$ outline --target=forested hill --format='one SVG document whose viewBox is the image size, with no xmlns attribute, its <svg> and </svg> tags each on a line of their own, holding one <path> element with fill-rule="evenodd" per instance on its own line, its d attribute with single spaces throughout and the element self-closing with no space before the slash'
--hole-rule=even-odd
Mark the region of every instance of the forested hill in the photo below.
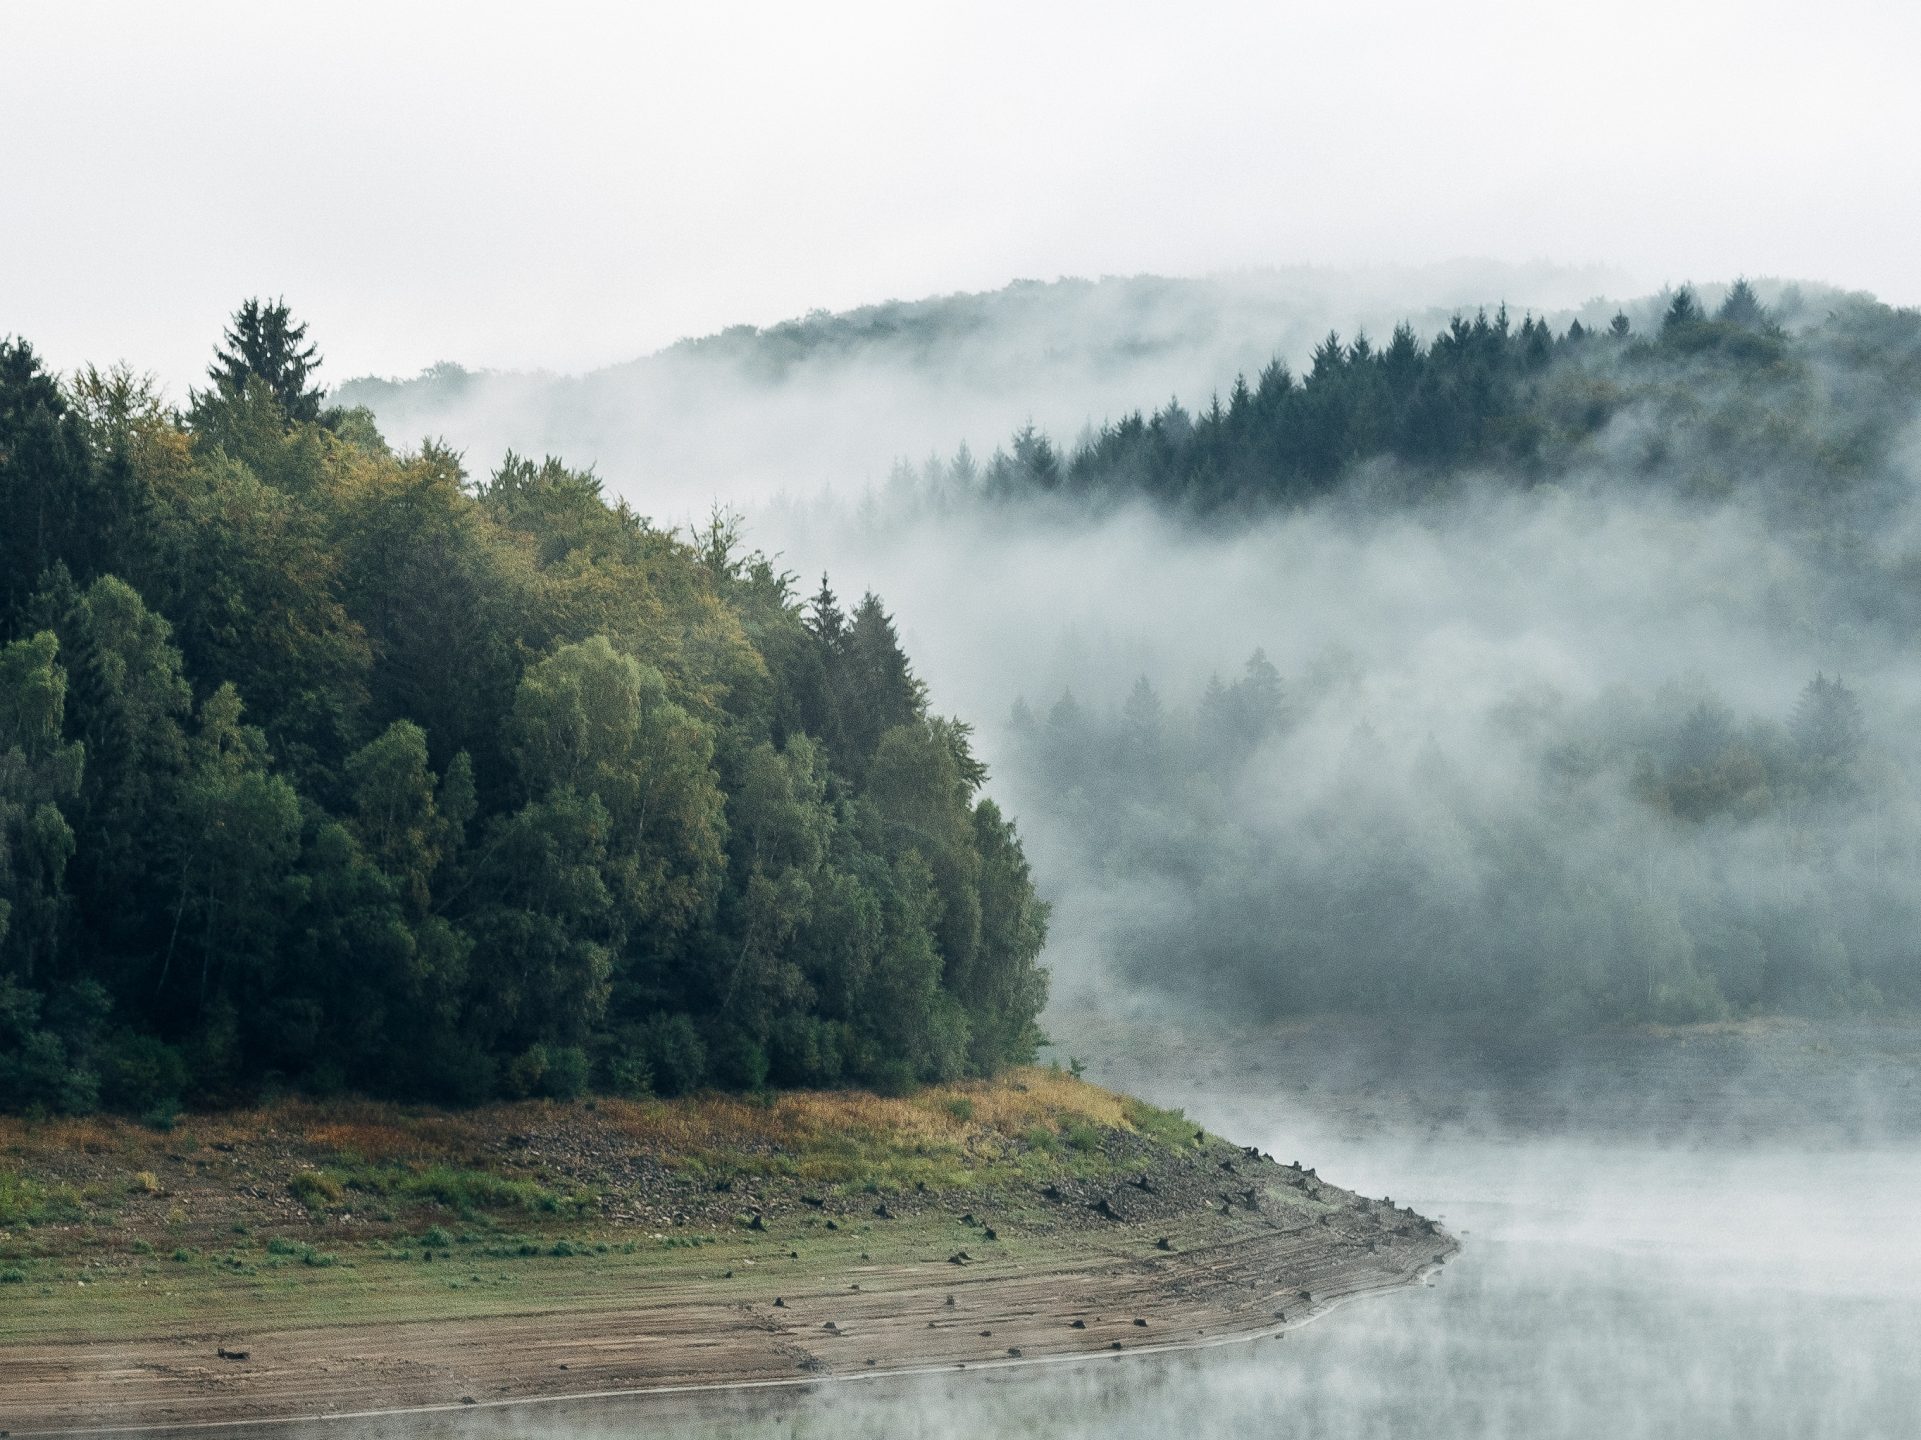
<svg viewBox="0 0 1921 1440">
<path fill-rule="evenodd" d="M 325 409 L 310 375 L 319 358 L 283 305 L 248 302 L 184 414 L 124 370 L 51 377 L 23 340 L 0 345 L 0 1107 L 153 1109 L 289 1084 L 447 1098 L 858 1082 L 889 1088 L 992 1069 L 1031 1056 L 1046 976 L 1037 963 L 1046 921 L 1012 825 L 987 798 L 965 725 L 933 714 L 878 599 L 845 610 L 826 586 L 804 605 L 764 557 L 741 553 L 726 519 L 684 539 L 605 499 L 593 474 L 511 456 L 482 479 L 442 447 L 395 454 L 362 410 Z"/>
<path fill-rule="evenodd" d="M 1195 413 L 1173 400 L 1154 413 L 1134 412 L 1065 449 L 1030 425 L 983 464 L 964 449 L 953 461 L 897 470 L 894 490 L 942 504 L 1058 496 L 1096 504 L 1139 498 L 1201 516 L 1294 506 L 1350 490 L 1389 504 L 1457 493 L 1465 477 L 1494 475 L 1517 486 L 1605 471 L 1611 478 L 1646 477 L 1708 499 L 1775 488 L 1782 481 L 1805 502 L 1809 474 L 1822 476 L 1818 500 L 1867 499 L 1921 392 L 1921 312 L 1897 310 L 1857 297 L 1839 297 L 1825 317 L 1790 331 L 1746 282 L 1736 282 L 1711 312 L 1688 287 L 1673 293 L 1651 333 L 1638 333 L 1624 312 L 1598 329 L 1574 321 L 1561 331 L 1528 315 L 1516 325 L 1506 310 L 1457 316 L 1429 341 L 1404 322 L 1382 343 L 1328 333 L 1301 375 L 1277 359 Z"/>
</svg>

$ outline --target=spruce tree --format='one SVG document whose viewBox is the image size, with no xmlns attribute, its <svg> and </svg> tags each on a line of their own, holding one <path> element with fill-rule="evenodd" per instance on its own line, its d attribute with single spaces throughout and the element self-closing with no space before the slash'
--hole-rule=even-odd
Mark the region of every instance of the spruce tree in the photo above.
<svg viewBox="0 0 1921 1440">
<path fill-rule="evenodd" d="M 267 386 L 293 422 L 315 422 L 320 417 L 321 390 L 307 382 L 321 363 L 315 344 L 306 341 L 307 324 L 294 321 L 283 299 L 268 302 L 251 297 L 236 311 L 207 374 L 220 392 L 240 392 L 250 376 Z"/>
</svg>

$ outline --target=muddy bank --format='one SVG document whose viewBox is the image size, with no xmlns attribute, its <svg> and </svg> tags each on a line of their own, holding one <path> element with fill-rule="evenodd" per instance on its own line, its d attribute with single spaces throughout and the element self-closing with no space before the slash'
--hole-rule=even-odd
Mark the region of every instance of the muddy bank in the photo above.
<svg viewBox="0 0 1921 1440">
<path fill-rule="evenodd" d="M 1412 1282 L 1455 1251 L 1456 1241 L 1426 1218 L 1325 1182 L 1313 1171 L 1212 1141 L 1164 1154 L 1122 1179 L 1047 1181 L 1016 1206 L 1006 1189 L 995 1193 L 1005 1228 L 929 1203 L 891 1228 L 871 1211 L 862 1232 L 772 1229 L 714 1245 L 695 1264 L 660 1265 L 590 1294 L 544 1291 L 545 1304 L 493 1313 L 303 1323 L 297 1318 L 250 1324 L 243 1309 L 212 1327 L 155 1325 L 142 1333 L 9 1343 L 0 1349 L 0 1422 L 16 1436 L 110 1427 L 195 1428 L 334 1418 L 328 1431 L 364 1433 L 374 1411 L 428 1408 L 448 1420 L 513 1402 L 724 1386 L 816 1383 L 838 1378 L 1023 1364 L 1161 1350 L 1281 1333 L 1348 1297 Z"/>
</svg>

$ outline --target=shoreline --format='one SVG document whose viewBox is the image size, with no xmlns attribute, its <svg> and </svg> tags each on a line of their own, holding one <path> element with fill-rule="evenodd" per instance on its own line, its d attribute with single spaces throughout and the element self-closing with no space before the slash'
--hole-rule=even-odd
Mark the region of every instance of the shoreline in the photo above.
<svg viewBox="0 0 1921 1440">
<path fill-rule="evenodd" d="M 304 1423 L 495 1412 L 525 1402 L 581 1404 L 802 1387 L 840 1378 L 897 1377 L 1176 1350 L 1279 1334 L 1345 1297 L 1415 1284 L 1460 1245 L 1433 1221 L 1197 1128 L 1182 1116 L 1052 1071 L 1029 1070 L 895 1101 L 844 1091 L 666 1102 L 520 1106 L 457 1113 L 355 1103 L 193 1117 L 191 1129 L 159 1134 L 116 1120 L 0 1124 L 0 1262 L 0 1428 L 16 1434 L 297 1432 Z"/>
<path fill-rule="evenodd" d="M 787 1375 L 740 1374 L 605 1388 L 541 1390 L 482 1399 L 477 1396 L 361 1408 L 240 1415 L 225 1413 L 221 1404 L 271 1404 L 273 1396 L 312 1381 L 312 1370 L 286 1374 L 246 1401 L 199 1396 L 209 1413 L 193 1419 L 122 1418 L 48 1424 L 32 1415 L 0 1431 L 15 1437 L 136 1435 L 266 1437 L 338 1432 L 339 1425 L 354 1425 L 356 1434 L 419 1433 L 420 1423 L 436 1423 L 450 1435 L 475 1427 L 460 1423 L 573 1406 L 619 1405 L 643 1421 L 650 1401 L 666 1406 L 678 1401 L 811 1391 L 857 1382 L 880 1383 L 1176 1355 L 1281 1338 L 1351 1302 L 1420 1286 L 1461 1251 L 1457 1239 L 1438 1229 L 1422 1249 L 1431 1255 L 1404 1268 L 1343 1266 L 1333 1271 L 1311 1268 L 1284 1276 L 1272 1271 L 1237 1323 L 1218 1309 L 1219 1292 L 1198 1299 L 1182 1292 L 1182 1285 L 1205 1276 L 1218 1287 L 1241 1282 L 1259 1284 L 1260 1259 L 1300 1259 L 1298 1247 L 1274 1245 L 1271 1253 L 1223 1274 L 1212 1247 L 1168 1260 L 1155 1302 L 1108 1306 L 1124 1314 L 1101 1318 L 1101 1328 L 1062 1329 L 1075 1306 L 1044 1318 L 1029 1311 L 1025 1321 L 993 1306 L 1002 1299 L 1021 1311 L 1035 1286 L 1094 1278 L 1113 1283 L 1140 1274 L 1137 1262 L 1125 1262 L 1097 1272 L 1056 1267 L 1021 1277 L 1006 1275 L 967 1282 L 978 1292 L 968 1297 L 960 1329 L 986 1322 L 1019 1353 L 985 1353 L 900 1364 L 857 1364 Z M 113 1345 L 111 1375 L 105 1366 L 93 1383 L 118 1389 L 116 1409 L 143 1403 L 126 1389 L 130 1371 L 157 1366 L 168 1348 L 187 1343 L 184 1336 L 153 1337 L 142 1343 Z M 555 1344 L 587 1348 L 606 1343 L 595 1329 L 647 1314 L 639 1309 L 498 1317 L 501 1326 L 563 1318 L 581 1332 Z M 1257 1315 L 1292 1280 L 1319 1273 L 1327 1288 L 1280 1319 Z M 384 1334 L 390 1341 L 406 1330 L 455 1325 L 471 1331 L 473 1322 L 406 1321 L 384 1326 L 327 1328 L 350 1333 L 353 1343 Z M 861 1293 L 947 1308 L 933 1297 L 948 1287 L 935 1285 Z M 810 1316 L 839 1294 L 796 1292 L 791 1309 Z M 1117 1344 L 1108 1333 L 1138 1328 L 1136 1312 L 1158 1336 Z M 264 1349 L 311 1332 L 265 1332 L 255 1344 Z M 34 1357 L 30 1346 L 0 1350 L 0 1366 Z M 888 1339 L 897 1342 L 925 1334 L 909 1324 L 897 1325 Z M 849 1330 L 834 1337 L 879 1339 L 872 1330 Z M 777 1336 L 798 1341 L 804 1333 L 804 1321 Z M 1131 1296 L 1119 1287 L 1106 1298 L 1125 1302 Z M 1199 1318 L 1216 1318 L 1215 1329 L 1191 1323 Z M 711 1343 L 714 1337 L 695 1331 L 694 1343 Z M 72 1384 L 88 1382 L 63 1365 Z M 467 1336 L 458 1348 L 472 1348 L 475 1337 Z M 490 1372 L 496 1376 L 512 1372 L 510 1366 Z M 1077 1297 L 1098 1302 L 1099 1292 Z"/>
</svg>

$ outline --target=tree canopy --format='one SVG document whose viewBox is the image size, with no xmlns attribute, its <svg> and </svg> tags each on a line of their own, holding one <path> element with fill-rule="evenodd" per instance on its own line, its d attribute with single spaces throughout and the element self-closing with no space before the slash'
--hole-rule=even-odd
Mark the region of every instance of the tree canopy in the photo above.
<svg viewBox="0 0 1921 1440">
<path fill-rule="evenodd" d="M 0 344 L 0 1108 L 138 1109 L 238 1098 L 272 1084 L 446 1098 L 858 1083 L 894 1088 L 997 1069 L 1033 1056 L 1046 919 L 1012 825 L 987 798 L 965 725 L 936 715 L 876 596 L 845 612 L 826 585 L 811 604 L 721 516 L 699 536 L 672 535 L 605 495 L 593 474 L 511 455 L 480 479 L 442 446 L 395 453 L 363 411 L 324 410 L 311 378 L 320 355 L 282 302 L 246 302 L 185 415 L 127 371 L 52 377 L 23 340 Z"/>
</svg>

